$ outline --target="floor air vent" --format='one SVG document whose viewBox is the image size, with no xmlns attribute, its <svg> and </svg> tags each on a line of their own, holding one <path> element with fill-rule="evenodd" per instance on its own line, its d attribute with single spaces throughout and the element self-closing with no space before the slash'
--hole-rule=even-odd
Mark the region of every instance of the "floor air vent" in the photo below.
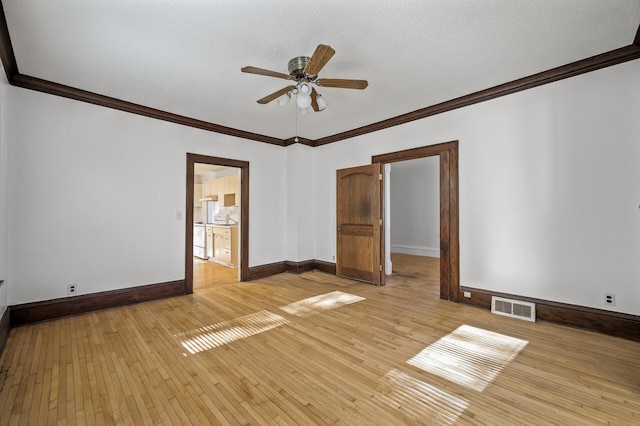
<svg viewBox="0 0 640 426">
<path fill-rule="evenodd" d="M 493 296 L 492 301 L 491 312 L 497 314 L 530 321 L 535 323 L 535 304 L 533 303 L 526 302 L 498 297 Z"/>
</svg>

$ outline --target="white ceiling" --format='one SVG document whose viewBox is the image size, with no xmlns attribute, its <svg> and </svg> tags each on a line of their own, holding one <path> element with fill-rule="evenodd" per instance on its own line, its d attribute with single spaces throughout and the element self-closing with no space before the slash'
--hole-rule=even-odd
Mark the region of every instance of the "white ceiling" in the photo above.
<svg viewBox="0 0 640 426">
<path fill-rule="evenodd" d="M 227 167 L 225 166 L 213 165 L 201 163 L 194 163 L 194 173 L 196 176 L 207 175 L 227 169 Z"/>
<path fill-rule="evenodd" d="M 286 73 L 289 59 L 303 55 L 311 56 L 318 43 L 329 44 L 337 53 L 319 74 L 321 78 L 368 79 L 369 87 L 364 90 L 318 88 L 330 105 L 325 111 L 298 116 L 298 135 L 313 140 L 356 128 L 632 44 L 640 23 L 640 0 L 377 0 L 340 1 L 273 0 L 2 0 L 20 73 L 225 126 L 284 139 L 296 136 L 296 109 L 293 102 L 282 108 L 275 102 L 262 106 L 255 101 L 289 84 L 286 80 L 239 72 L 246 64 Z"/>
</svg>

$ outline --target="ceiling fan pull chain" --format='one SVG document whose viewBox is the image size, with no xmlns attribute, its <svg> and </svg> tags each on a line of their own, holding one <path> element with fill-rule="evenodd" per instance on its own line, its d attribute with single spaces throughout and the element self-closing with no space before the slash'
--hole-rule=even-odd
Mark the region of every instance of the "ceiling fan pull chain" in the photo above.
<svg viewBox="0 0 640 426">
<path fill-rule="evenodd" d="M 298 143 L 299 142 L 298 133 L 298 108 L 294 108 L 295 112 L 295 124 L 296 128 L 295 131 L 295 135 L 294 142 Z"/>
</svg>

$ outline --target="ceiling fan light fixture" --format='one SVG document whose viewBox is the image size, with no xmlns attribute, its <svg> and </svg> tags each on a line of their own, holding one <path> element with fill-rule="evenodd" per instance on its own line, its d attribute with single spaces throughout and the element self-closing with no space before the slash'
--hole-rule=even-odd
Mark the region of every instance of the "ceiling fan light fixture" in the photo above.
<svg viewBox="0 0 640 426">
<path fill-rule="evenodd" d="M 321 111 L 322 111 L 327 108 L 328 104 L 326 100 L 321 96 L 323 95 L 318 94 L 316 97 L 316 101 L 318 106 L 318 110 Z"/>
<path fill-rule="evenodd" d="M 252 66 L 241 67 L 242 72 L 273 77 L 291 81 L 293 83 L 258 100 L 258 104 L 266 104 L 277 99 L 281 106 L 287 105 L 292 97 L 296 97 L 296 106 L 304 113 L 309 112 L 309 106 L 316 112 L 325 110 L 329 104 L 312 86 L 363 90 L 368 86 L 368 82 L 364 80 L 325 78 L 318 78 L 318 74 L 335 54 L 335 50 L 328 45 L 319 44 L 311 57 L 301 56 L 291 59 L 288 64 L 289 75 Z"/>
<path fill-rule="evenodd" d="M 303 94 L 299 92 L 296 98 L 296 103 L 299 109 L 304 109 L 308 108 L 311 104 L 311 98 L 308 94 L 306 95 Z"/>
<path fill-rule="evenodd" d="M 311 87 L 306 83 L 301 83 L 299 87 L 299 92 L 304 95 L 310 95 L 311 91 Z"/>
<path fill-rule="evenodd" d="M 284 95 L 277 99 L 277 101 L 279 105 L 284 107 L 284 106 L 288 105 L 289 102 L 291 98 L 291 94 L 289 93 L 284 94 Z"/>
</svg>

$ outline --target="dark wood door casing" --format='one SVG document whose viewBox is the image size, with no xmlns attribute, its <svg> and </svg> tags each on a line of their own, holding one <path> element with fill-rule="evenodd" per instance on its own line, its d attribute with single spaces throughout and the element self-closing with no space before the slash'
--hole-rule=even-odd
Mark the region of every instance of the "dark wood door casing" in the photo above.
<svg viewBox="0 0 640 426">
<path fill-rule="evenodd" d="M 199 163 L 232 167 L 241 169 L 241 174 L 240 191 L 241 195 L 240 206 L 241 215 L 240 220 L 241 243 L 240 252 L 240 281 L 244 281 L 249 279 L 249 187 L 249 162 L 245 161 L 203 155 L 191 153 L 187 153 L 186 170 L 185 249 L 185 293 L 189 294 L 193 292 L 193 238 L 194 208 L 193 204 L 194 196 L 194 183 L 195 179 L 194 170 L 195 163 Z"/>
<path fill-rule="evenodd" d="M 336 182 L 337 189 L 336 244 L 336 275 L 372 283 L 378 285 L 384 284 L 384 273 L 381 267 L 381 225 L 382 221 L 381 212 L 381 178 L 382 168 L 381 164 L 373 164 L 353 168 L 338 170 Z"/>
<path fill-rule="evenodd" d="M 458 140 L 449 142 L 378 155 L 372 156 L 372 163 L 380 163 L 385 164 L 433 156 L 440 156 L 440 273 L 440 299 L 458 302 L 460 294 L 459 259 L 459 221 L 458 178 Z"/>
</svg>

